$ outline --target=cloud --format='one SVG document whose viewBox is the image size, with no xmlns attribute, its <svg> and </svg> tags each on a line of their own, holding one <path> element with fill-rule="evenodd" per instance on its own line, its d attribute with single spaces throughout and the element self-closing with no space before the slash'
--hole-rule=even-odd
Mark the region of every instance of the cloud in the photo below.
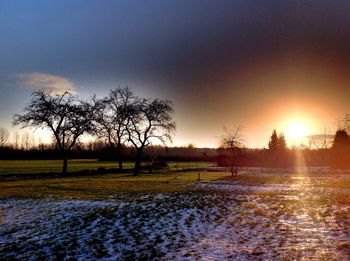
<svg viewBox="0 0 350 261">
<path fill-rule="evenodd" d="M 73 82 L 63 77 L 54 75 L 36 72 L 31 72 L 33 73 L 22 73 L 17 75 L 19 80 L 27 87 L 37 90 L 49 90 L 54 94 L 61 94 L 67 91 L 73 94 L 77 93 L 76 92 Z"/>
</svg>

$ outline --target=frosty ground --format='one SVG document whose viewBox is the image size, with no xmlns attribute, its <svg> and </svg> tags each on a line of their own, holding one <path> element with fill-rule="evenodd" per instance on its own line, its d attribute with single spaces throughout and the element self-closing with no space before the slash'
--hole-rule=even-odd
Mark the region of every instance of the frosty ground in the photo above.
<svg viewBox="0 0 350 261">
<path fill-rule="evenodd" d="M 320 169 L 300 172 L 262 169 L 244 169 L 238 177 L 224 177 L 217 180 L 192 182 L 182 191 L 159 192 L 155 191 L 143 191 L 109 194 L 107 198 L 69 199 L 65 197 L 42 197 L 31 199 L 24 197 L 3 197 L 0 201 L 0 256 L 4 259 L 36 260 L 40 259 L 91 260 L 102 259 L 107 260 L 162 259 L 183 260 L 244 260 L 267 259 L 345 260 L 350 258 L 350 174 Z"/>
</svg>

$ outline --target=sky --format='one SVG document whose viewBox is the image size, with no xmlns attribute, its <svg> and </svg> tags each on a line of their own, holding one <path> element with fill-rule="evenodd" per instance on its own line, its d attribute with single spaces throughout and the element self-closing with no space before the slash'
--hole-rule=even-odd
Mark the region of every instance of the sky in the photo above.
<svg viewBox="0 0 350 261">
<path fill-rule="evenodd" d="M 1 0 L 0 8 L 0 125 L 14 132 L 11 125 L 13 114 L 21 111 L 30 98 L 30 93 L 37 89 L 50 88 L 59 93 L 67 90 L 81 97 L 88 97 L 95 93 L 98 97 L 106 96 L 111 88 L 128 85 L 137 95 L 145 97 L 171 99 L 174 105 L 177 128 L 173 145 L 178 146 L 191 143 L 199 147 L 217 147 L 224 126 L 230 128 L 241 127 L 244 143 L 250 147 L 266 147 L 273 129 L 286 133 L 293 132 L 293 126 L 301 126 L 308 135 L 323 133 L 324 129 L 335 130 L 338 119 L 350 111 L 350 0 L 316 1 L 248 1 L 167 0 L 133 1 L 83 0 L 37 1 Z"/>
</svg>

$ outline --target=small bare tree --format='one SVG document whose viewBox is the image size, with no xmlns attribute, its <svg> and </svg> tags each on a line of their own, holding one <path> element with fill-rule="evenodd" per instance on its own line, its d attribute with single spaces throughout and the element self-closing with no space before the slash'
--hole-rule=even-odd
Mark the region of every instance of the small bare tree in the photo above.
<svg viewBox="0 0 350 261">
<path fill-rule="evenodd" d="M 136 151 L 136 155 L 134 171 L 134 176 L 138 175 L 140 171 L 142 155 L 144 148 L 150 145 L 155 138 L 164 144 L 168 141 L 172 141 L 171 136 L 176 129 L 176 125 L 172 117 L 173 111 L 173 105 L 171 101 L 167 100 L 158 100 L 160 99 L 149 100 L 143 99 L 135 102 L 129 110 L 128 126 L 127 129 L 129 142 L 132 144 Z"/>
<path fill-rule="evenodd" d="M 28 132 L 24 132 L 23 134 L 22 132 L 21 141 L 21 149 L 24 150 L 30 150 L 31 148 L 30 140 L 31 138 L 29 133 Z"/>
<path fill-rule="evenodd" d="M 32 98 L 28 105 L 24 109 L 23 114 L 15 114 L 13 124 L 23 127 L 48 128 L 53 133 L 56 142 L 56 146 L 62 154 L 63 162 L 62 174 L 67 174 L 67 159 L 69 151 L 73 148 L 80 136 L 92 130 L 91 120 L 95 110 L 95 106 L 91 103 L 79 100 L 74 96 L 68 92 L 58 95 L 50 95 L 50 93 L 46 91 L 36 91 L 32 93 Z"/>
<path fill-rule="evenodd" d="M 344 130 L 348 132 L 350 132 L 350 114 L 344 114 L 346 115 L 338 119 L 338 124 L 337 129 L 340 130 Z"/>
<path fill-rule="evenodd" d="M 240 127 L 236 127 L 234 130 L 230 130 L 225 127 L 224 128 L 224 133 L 221 137 L 221 143 L 220 147 L 229 151 L 230 155 L 230 171 L 232 176 L 238 174 L 238 157 L 244 147 L 241 135 L 241 131 Z"/>
<path fill-rule="evenodd" d="M 14 137 L 14 145 L 15 149 L 19 149 L 19 143 L 20 135 L 16 130 Z"/>
<path fill-rule="evenodd" d="M 6 128 L 0 127 L 0 147 L 2 147 L 6 146 L 7 142 L 8 142 L 9 138 L 10 135 L 8 130 Z"/>
<path fill-rule="evenodd" d="M 134 102 L 135 98 L 133 94 L 128 87 L 124 88 L 118 88 L 110 91 L 110 95 L 99 102 L 100 107 L 96 114 L 94 118 L 95 132 L 98 137 L 106 140 L 109 145 L 112 149 L 116 148 L 118 160 L 119 169 L 123 169 L 123 165 L 122 152 L 124 144 L 128 141 L 128 134 L 126 129 L 128 121 L 130 108 Z"/>
<path fill-rule="evenodd" d="M 316 149 L 327 149 L 331 147 L 333 143 L 334 137 L 334 135 L 329 133 L 331 131 L 324 129 L 324 133 L 322 134 L 318 134 L 310 135 L 307 137 L 308 141 L 308 146 L 311 150 L 312 148 Z"/>
</svg>

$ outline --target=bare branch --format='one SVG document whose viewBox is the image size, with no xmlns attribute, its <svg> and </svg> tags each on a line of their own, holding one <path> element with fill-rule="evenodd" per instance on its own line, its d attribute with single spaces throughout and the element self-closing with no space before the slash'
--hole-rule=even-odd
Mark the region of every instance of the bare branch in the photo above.
<svg viewBox="0 0 350 261">
<path fill-rule="evenodd" d="M 0 127 L 0 147 L 4 147 L 7 143 L 9 139 L 9 135 L 10 137 L 8 130 L 6 128 Z"/>
<path fill-rule="evenodd" d="M 23 127 L 27 127 L 48 128 L 53 134 L 55 138 L 57 146 L 64 155 L 73 148 L 76 143 L 78 138 L 85 133 L 93 132 L 91 122 L 96 108 L 96 104 L 79 100 L 74 96 L 67 92 L 62 94 L 52 95 L 48 92 L 44 91 L 33 92 L 31 101 L 25 107 L 22 114 L 15 114 L 13 124 Z"/>
</svg>

